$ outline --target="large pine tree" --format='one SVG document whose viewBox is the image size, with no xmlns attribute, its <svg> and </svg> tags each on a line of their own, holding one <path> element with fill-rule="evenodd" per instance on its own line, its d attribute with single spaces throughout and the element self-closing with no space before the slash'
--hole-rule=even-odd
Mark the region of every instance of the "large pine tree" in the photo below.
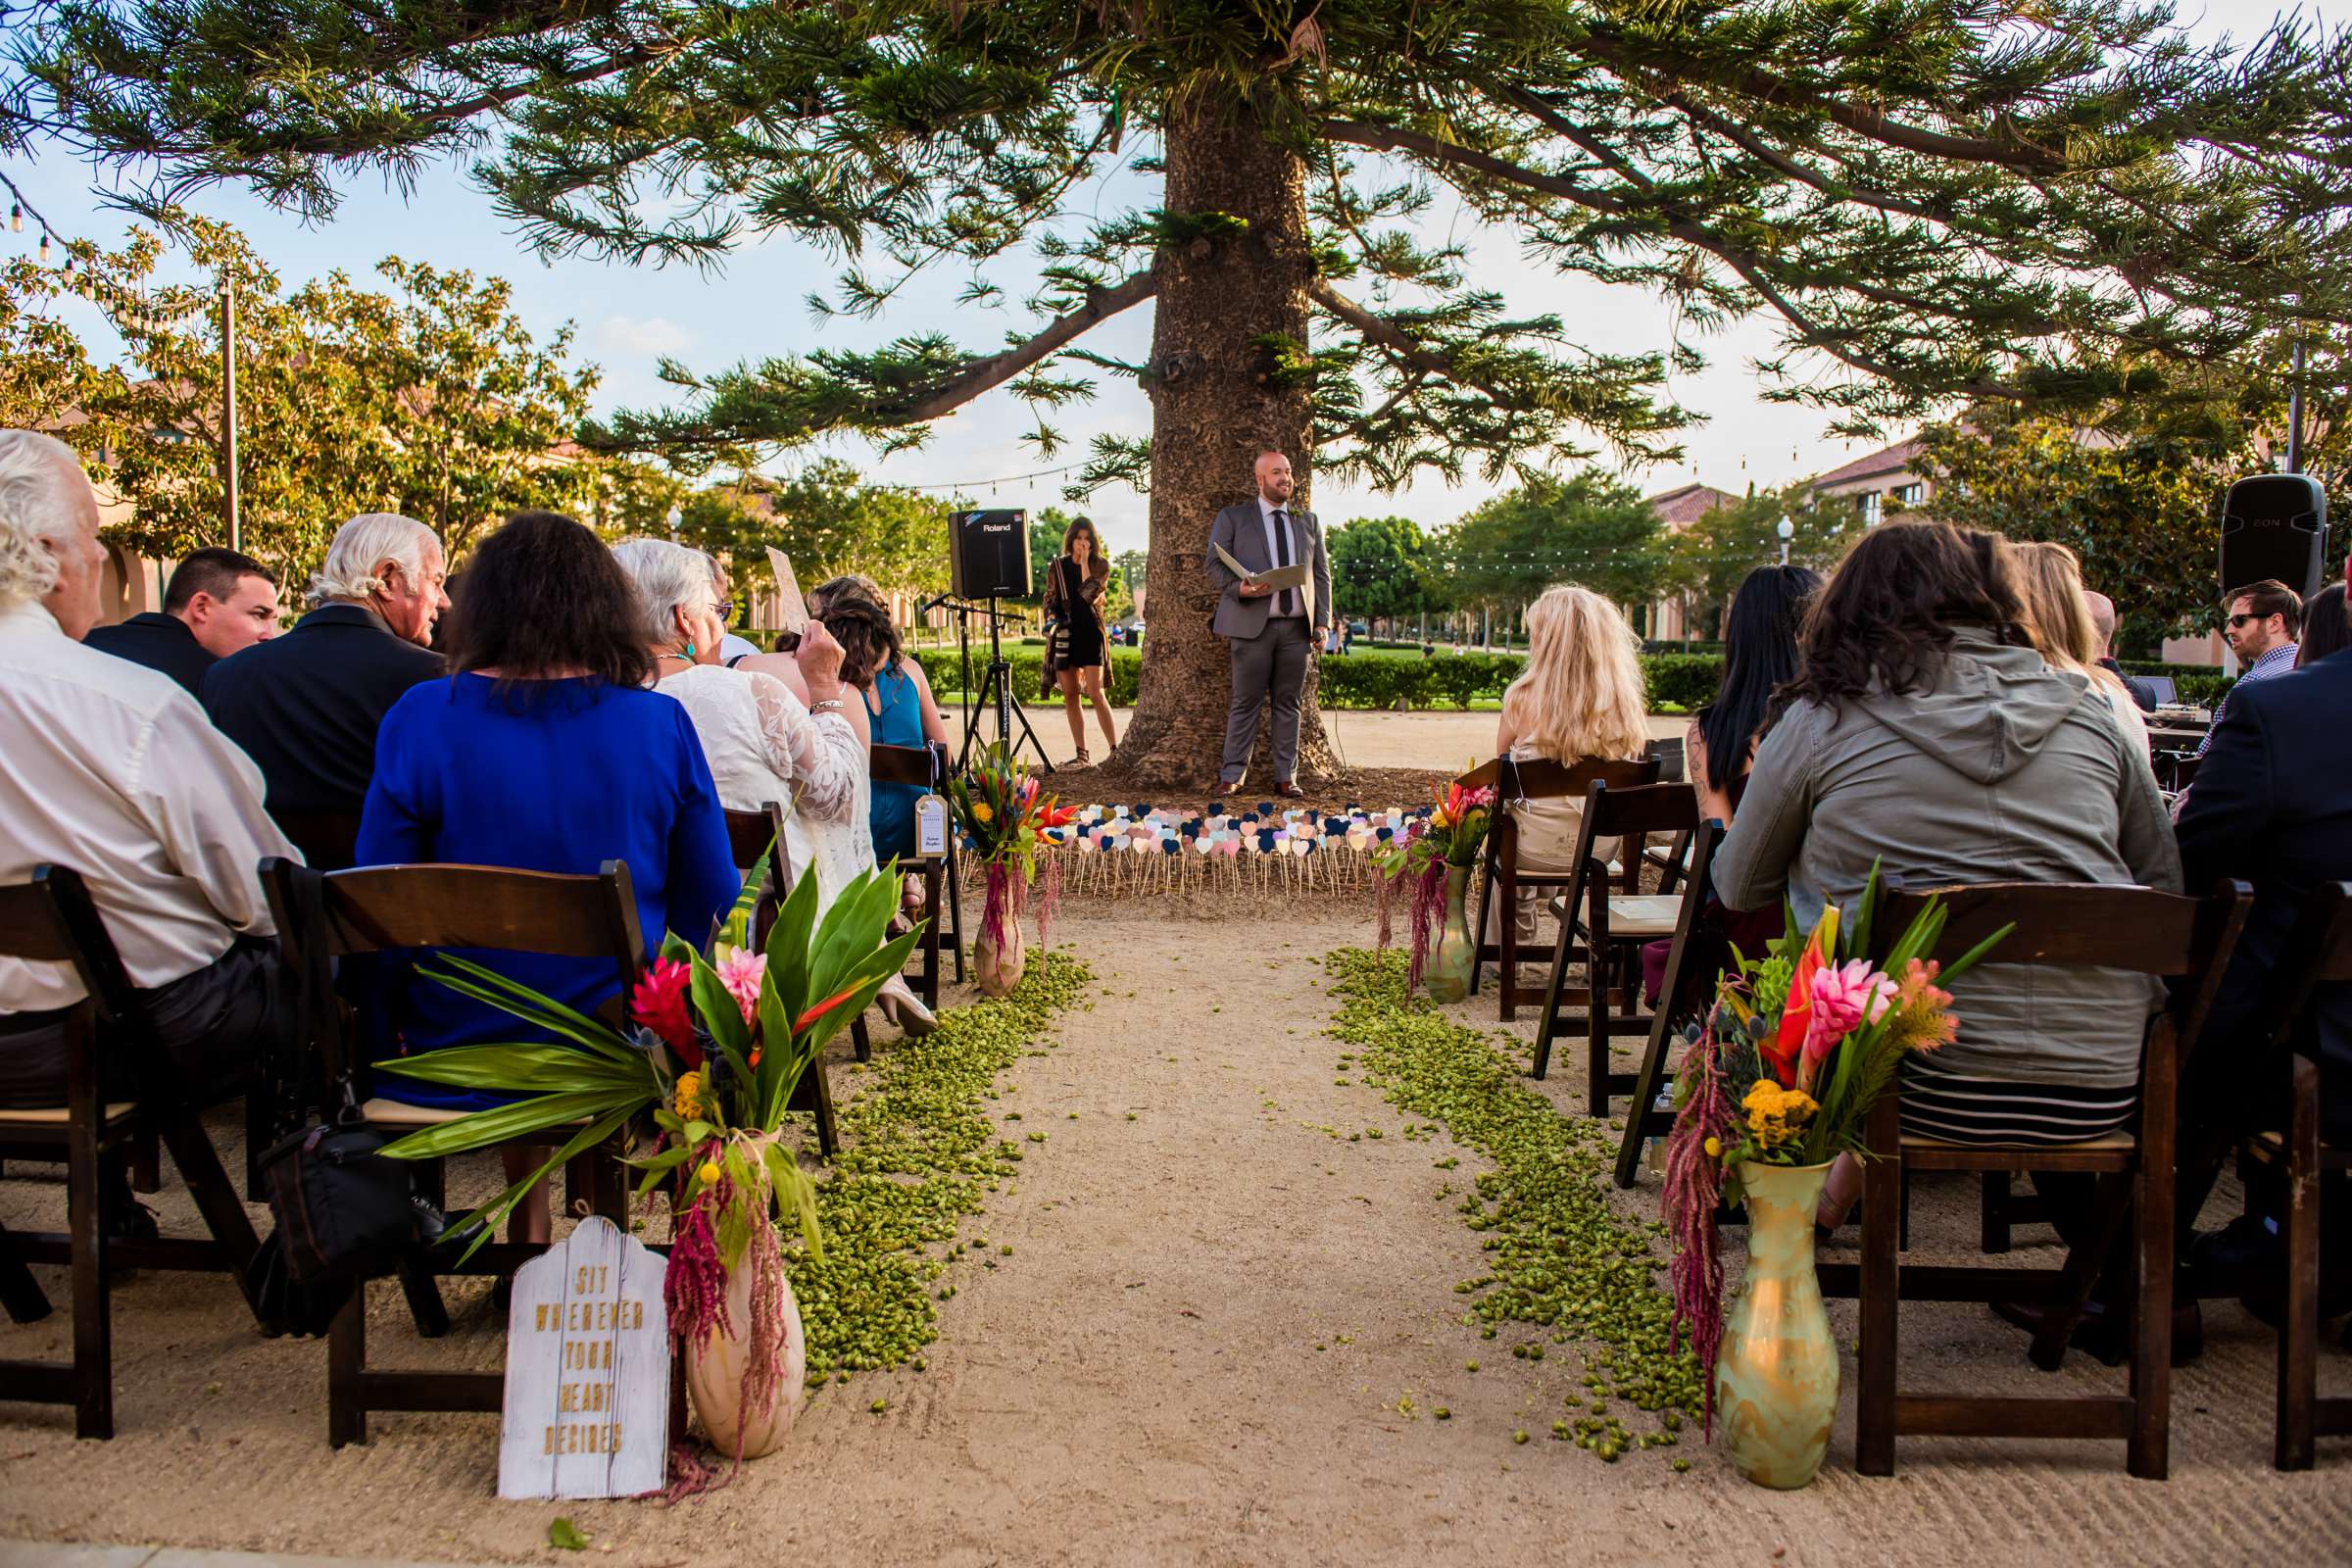
<svg viewBox="0 0 2352 1568">
<path fill-rule="evenodd" d="M 1087 476 L 1150 484 L 1152 612 L 1142 700 L 1113 764 L 1139 778 L 1204 779 L 1214 772 L 1227 675 L 1200 561 L 1212 514 L 1248 493 L 1251 454 L 1276 447 L 1301 469 L 1394 485 L 1418 472 L 1534 472 L 1602 449 L 1621 459 L 1671 450 L 1684 417 L 1659 395 L 1670 357 L 1590 353 L 1567 322 L 1469 286 L 1458 251 L 1427 242 L 1412 220 L 1444 184 L 1494 229 L 1559 270 L 1668 294 L 1692 334 L 1757 311 L 1777 318 L 1784 351 L 1763 368 L 1775 395 L 1825 405 L 1850 429 L 1914 416 L 1952 399 L 2044 399 L 2109 390 L 2069 365 L 2226 357 L 2285 310 L 2345 321 L 2352 281 L 2334 214 L 2352 120 L 2344 38 L 2283 22 L 2236 52 L 2185 39 L 2165 6 L 2092 0 L 879 0 L 749 5 L 712 0 L 90 0 L 44 9 L 19 34 L 21 126 L 100 159 L 154 206 L 225 178 L 315 217 L 332 212 L 338 178 L 459 155 L 540 251 L 709 262 L 747 237 L 781 231 L 832 245 L 847 261 L 840 305 L 881 312 L 905 272 L 943 264 L 971 267 L 975 301 L 992 296 L 985 269 L 1044 231 L 1077 189 L 1123 158 L 1160 176 L 1159 204 L 1048 241 L 1035 327 L 992 352 L 934 337 L 674 375 L 684 401 L 591 432 L 609 445 L 687 454 L 852 429 L 894 442 L 1000 385 L 1037 405 L 1048 450 L 1053 410 L 1091 391 L 1084 367 L 1140 379 L 1154 410 L 1150 442 L 1099 441 Z M 1156 313 L 1149 358 L 1118 365 L 1082 347 L 1090 327 L 1148 301 Z M 1331 763 L 1310 727 L 1306 770 Z"/>
</svg>

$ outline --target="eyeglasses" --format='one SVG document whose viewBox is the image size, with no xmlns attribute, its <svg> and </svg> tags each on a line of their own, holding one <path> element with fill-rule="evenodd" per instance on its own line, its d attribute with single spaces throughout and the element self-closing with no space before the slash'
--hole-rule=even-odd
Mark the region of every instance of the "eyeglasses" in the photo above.
<svg viewBox="0 0 2352 1568">
<path fill-rule="evenodd" d="M 2235 629 L 2250 621 L 2267 620 L 2267 616 L 2250 612 L 2233 614 L 2229 617 L 2228 624 L 2231 629 Z"/>
<path fill-rule="evenodd" d="M 731 622 L 735 612 L 735 604 L 730 600 L 723 599 L 716 602 L 713 607 L 714 613 L 724 622 Z"/>
</svg>

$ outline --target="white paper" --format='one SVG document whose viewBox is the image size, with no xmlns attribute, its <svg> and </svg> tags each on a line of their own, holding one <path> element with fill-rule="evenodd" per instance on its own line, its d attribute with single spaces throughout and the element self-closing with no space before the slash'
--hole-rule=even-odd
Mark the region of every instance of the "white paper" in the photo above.
<svg viewBox="0 0 2352 1568">
<path fill-rule="evenodd" d="M 779 615 L 779 628 L 786 633 L 797 633 L 805 627 L 809 619 L 806 600 L 797 582 L 797 578 L 788 555 L 772 546 L 767 546 L 766 552 L 775 579 L 780 601 Z"/>
<path fill-rule="evenodd" d="M 1212 543 L 1212 548 L 1223 564 L 1236 575 L 1252 584 L 1278 590 L 1303 588 L 1307 581 L 1307 567 L 1302 564 L 1271 568 L 1261 572 L 1251 572 L 1220 545 Z"/>
<path fill-rule="evenodd" d="M 944 800 L 936 794 L 929 794 L 919 798 L 915 804 L 916 829 L 916 854 L 922 857 L 944 856 L 947 852 L 947 815 Z"/>
</svg>

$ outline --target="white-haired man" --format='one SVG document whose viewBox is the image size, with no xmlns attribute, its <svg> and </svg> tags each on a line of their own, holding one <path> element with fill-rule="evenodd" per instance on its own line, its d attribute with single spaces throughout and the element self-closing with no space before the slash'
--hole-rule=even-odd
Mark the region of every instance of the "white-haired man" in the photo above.
<svg viewBox="0 0 2352 1568">
<path fill-rule="evenodd" d="M 263 770 L 271 813 L 359 814 L 373 771 L 376 733 L 383 715 L 408 689 L 442 672 L 442 659 L 428 650 L 435 619 L 448 607 L 442 547 L 426 525 L 393 514 L 364 514 L 342 524 L 309 589 L 314 608 L 285 634 L 217 664 L 205 677 L 203 704 L 220 730 L 246 749 Z"/>
<path fill-rule="evenodd" d="M 221 1098 L 284 1045 L 294 1015 L 256 869 L 262 858 L 297 853 L 265 812 L 260 772 L 169 675 L 79 644 L 101 613 L 97 502 L 74 453 L 48 435 L 0 429 L 0 733 L 7 737 L 0 774 L 0 883 L 24 883 L 42 862 L 69 867 L 82 876 L 184 1082 L 199 1101 Z M 68 966 L 0 958 L 0 1106 L 58 1106 L 65 1098 L 64 1016 L 84 991 Z M 108 1173 L 107 1221 L 116 1234 L 153 1234 L 117 1168 Z M 111 1098 L 133 1087 L 119 1079 L 106 1085 Z"/>
</svg>

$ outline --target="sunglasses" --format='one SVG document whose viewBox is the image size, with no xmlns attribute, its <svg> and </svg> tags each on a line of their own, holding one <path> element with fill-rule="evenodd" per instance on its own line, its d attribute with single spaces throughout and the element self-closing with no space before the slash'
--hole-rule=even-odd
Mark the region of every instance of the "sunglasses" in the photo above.
<svg viewBox="0 0 2352 1568">
<path fill-rule="evenodd" d="M 724 622 L 731 623 L 736 608 L 734 601 L 722 599 L 716 602 L 713 607 L 714 613 Z"/>
<path fill-rule="evenodd" d="M 2235 614 L 2229 617 L 2228 624 L 2231 629 L 2235 629 L 2250 621 L 2259 621 L 2270 617 L 2264 615 L 2248 612 Z"/>
</svg>

